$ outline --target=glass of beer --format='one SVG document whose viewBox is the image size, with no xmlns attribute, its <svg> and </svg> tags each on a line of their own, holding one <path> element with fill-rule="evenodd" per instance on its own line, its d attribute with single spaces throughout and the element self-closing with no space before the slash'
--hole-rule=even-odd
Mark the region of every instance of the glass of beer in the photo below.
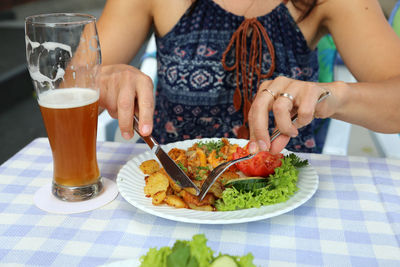
<svg viewBox="0 0 400 267">
<path fill-rule="evenodd" d="M 98 114 L 99 88 L 97 78 L 101 62 L 101 55 L 95 17 L 84 14 L 57 13 L 31 16 L 25 19 L 25 30 L 26 52 L 29 73 L 32 79 L 52 151 L 53 161 L 53 175 L 52 192 L 57 198 L 67 201 L 80 201 L 93 198 L 102 191 L 103 186 L 97 162 L 96 151 L 97 124 Z"/>
</svg>

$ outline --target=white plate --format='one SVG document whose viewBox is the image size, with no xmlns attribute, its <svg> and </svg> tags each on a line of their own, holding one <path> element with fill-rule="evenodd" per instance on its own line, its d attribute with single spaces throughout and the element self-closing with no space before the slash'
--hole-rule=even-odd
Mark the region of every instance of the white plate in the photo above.
<svg viewBox="0 0 400 267">
<path fill-rule="evenodd" d="M 216 212 L 200 211 L 189 209 L 178 209 L 165 205 L 153 206 L 151 198 L 145 197 L 143 189 L 145 185 L 144 176 L 139 167 L 143 161 L 151 159 L 158 159 L 149 151 L 138 155 L 133 158 L 124 165 L 118 174 L 117 179 L 118 188 L 123 198 L 135 207 L 153 215 L 172 220 L 182 222 L 202 224 L 228 224 L 241 223 L 261 220 L 282 214 L 297 208 L 311 198 L 318 188 L 318 176 L 315 170 L 312 166 L 305 167 L 300 169 L 299 174 L 298 186 L 299 190 L 289 199 L 285 202 L 272 205 L 248 209 L 232 211 Z M 187 149 L 197 142 L 201 141 L 220 140 L 217 138 L 188 140 L 161 146 L 167 152 L 173 148 Z M 241 139 L 228 139 L 230 143 L 242 146 L 246 145 L 248 141 Z M 283 153 L 288 154 L 288 150 Z"/>
</svg>

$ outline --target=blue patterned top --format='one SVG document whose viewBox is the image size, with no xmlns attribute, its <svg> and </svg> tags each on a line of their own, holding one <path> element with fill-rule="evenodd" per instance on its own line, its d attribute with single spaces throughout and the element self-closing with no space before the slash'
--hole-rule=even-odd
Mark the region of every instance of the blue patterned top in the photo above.
<svg viewBox="0 0 400 267">
<path fill-rule="evenodd" d="M 161 143 L 167 143 L 187 139 L 210 137 L 226 137 L 233 138 L 237 136 L 237 131 L 243 122 L 243 111 L 236 111 L 233 105 L 233 96 L 236 86 L 235 72 L 225 71 L 220 60 L 233 34 L 245 18 L 228 12 L 211 0 L 198 0 L 194 9 L 185 13 L 169 33 L 162 37 L 156 37 L 157 48 L 158 78 L 156 94 L 155 121 L 153 136 Z M 305 39 L 284 3 L 281 3 L 269 13 L 256 19 L 265 27 L 275 49 L 275 71 L 271 79 L 281 75 L 300 80 L 309 81 L 318 81 L 318 67 L 317 52 L 310 50 Z M 318 120 L 314 120 L 312 124 L 302 128 L 297 138 L 292 138 L 286 149 L 294 151 L 313 152 L 320 152 L 323 142 L 317 140 L 315 131 L 320 128 L 327 128 Z M 267 73 L 271 63 L 269 52 L 264 41 L 262 60 L 262 73 Z M 234 54 L 227 56 L 227 65 L 231 65 L 234 59 Z M 270 129 L 273 130 L 273 117 L 270 113 Z"/>
</svg>

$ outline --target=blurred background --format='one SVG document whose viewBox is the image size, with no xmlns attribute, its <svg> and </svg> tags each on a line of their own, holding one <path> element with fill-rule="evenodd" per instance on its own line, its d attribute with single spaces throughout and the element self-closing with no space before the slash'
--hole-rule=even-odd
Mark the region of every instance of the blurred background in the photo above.
<svg viewBox="0 0 400 267">
<path fill-rule="evenodd" d="M 24 19 L 26 16 L 43 13 L 72 12 L 89 13 L 99 18 L 106 0 L 0 0 L 0 88 L 1 92 L 0 103 L 0 164 L 8 159 L 34 139 L 38 137 L 45 137 L 46 133 L 38 105 L 34 96 L 34 90 L 25 63 Z M 347 154 L 352 155 L 375 156 L 379 157 L 383 155 L 371 136 L 371 132 L 360 127 L 351 126 L 350 139 Z M 340 66 L 335 71 L 336 80 L 354 81 L 354 79 L 344 66 Z M 382 8 L 388 19 L 397 0 L 380 0 Z M 144 52 L 145 46 L 130 64 L 140 67 L 140 60 Z"/>
</svg>

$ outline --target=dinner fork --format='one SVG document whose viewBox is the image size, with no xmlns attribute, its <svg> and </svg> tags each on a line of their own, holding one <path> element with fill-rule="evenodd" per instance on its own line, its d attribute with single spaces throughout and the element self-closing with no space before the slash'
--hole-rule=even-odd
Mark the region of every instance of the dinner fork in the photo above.
<svg viewBox="0 0 400 267">
<path fill-rule="evenodd" d="M 242 161 L 248 160 L 254 157 L 258 154 L 258 153 L 259 152 L 252 154 L 233 160 L 222 163 L 212 170 L 202 185 L 201 190 L 198 196 L 201 201 L 202 201 L 206 194 L 214 183 L 221 175 L 227 169 L 231 166 Z M 274 141 L 281 133 L 277 128 L 271 135 L 270 142 Z M 319 103 L 331 94 L 330 91 L 325 91 L 319 98 L 317 102 L 317 104 Z M 298 117 L 298 113 L 296 112 L 291 118 L 292 124 L 296 121 Z"/>
</svg>

